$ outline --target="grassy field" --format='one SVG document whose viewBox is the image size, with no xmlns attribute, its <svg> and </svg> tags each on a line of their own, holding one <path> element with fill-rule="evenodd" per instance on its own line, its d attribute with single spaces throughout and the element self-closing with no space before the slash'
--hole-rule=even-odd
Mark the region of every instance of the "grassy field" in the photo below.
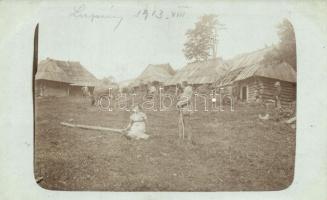
<svg viewBox="0 0 327 200">
<path fill-rule="evenodd" d="M 87 99 L 83 99 L 64 97 L 66 98 L 36 98 L 35 135 L 35 176 L 44 178 L 39 182 L 40 186 L 47 189 L 57 190 L 138 191 L 203 191 L 280 190 L 290 185 L 293 179 L 295 151 L 295 130 L 288 125 L 271 120 L 263 121 L 258 119 L 259 108 L 251 106 L 237 106 L 234 112 L 227 111 L 221 112 L 198 112 L 192 115 L 189 129 L 193 134 L 193 144 L 178 141 L 177 116 L 177 111 L 155 112 L 146 112 L 149 121 L 147 131 L 150 136 L 149 140 L 129 140 L 115 133 L 70 128 L 61 126 L 59 122 L 73 120 L 74 123 L 90 125 L 96 125 L 117 128 L 122 128 L 127 125 L 130 113 L 119 111 L 100 111 L 97 107 L 92 107 Z"/>
</svg>

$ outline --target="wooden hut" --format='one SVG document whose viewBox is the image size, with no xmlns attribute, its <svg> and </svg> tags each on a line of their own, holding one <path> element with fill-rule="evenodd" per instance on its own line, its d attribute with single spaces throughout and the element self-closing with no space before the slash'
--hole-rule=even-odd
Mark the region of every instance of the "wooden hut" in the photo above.
<svg viewBox="0 0 327 200">
<path fill-rule="evenodd" d="M 181 84 L 183 81 L 187 81 L 190 85 L 191 83 L 195 89 L 201 86 L 208 86 L 214 83 L 228 71 L 228 65 L 225 64 L 221 58 L 217 58 L 213 59 L 210 59 L 206 61 L 197 62 L 189 63 L 180 70 L 170 79 L 165 82 L 165 86 L 169 88 L 175 88 L 177 84 Z"/>
<path fill-rule="evenodd" d="M 280 82 L 282 90 L 281 93 L 281 101 L 283 104 L 294 101 L 296 98 L 296 72 L 288 63 L 280 61 L 265 63 L 264 60 L 266 54 L 273 49 L 270 47 L 250 53 L 244 54 L 233 59 L 228 62 L 230 66 L 230 71 L 226 73 L 226 75 L 219 79 L 215 84 L 221 93 L 231 95 L 235 99 L 247 102 L 252 102 L 260 97 L 264 99 L 273 99 L 273 95 L 276 90 L 274 86 L 275 82 Z"/>
<path fill-rule="evenodd" d="M 118 83 L 119 89 L 121 92 L 127 92 L 131 90 L 130 86 L 134 81 L 134 79 L 130 79 L 122 81 L 121 81 Z"/>
<path fill-rule="evenodd" d="M 150 83 L 153 84 L 161 85 L 169 79 L 175 74 L 175 70 L 171 67 L 169 63 L 165 64 L 159 64 L 153 65 L 155 64 L 149 64 L 141 74 L 135 79 L 133 81 L 129 86 L 137 90 L 143 90 L 147 87 L 145 86 Z"/>
<path fill-rule="evenodd" d="M 245 67 L 235 79 L 234 82 L 234 87 L 238 88 L 239 94 L 238 99 L 243 101 L 252 102 L 261 96 L 264 99 L 273 99 L 273 96 L 276 89 L 274 85 L 277 81 L 280 82 L 282 90 L 281 91 L 281 100 L 282 104 L 289 103 L 296 100 L 296 73 L 292 67 L 292 66 L 285 62 L 276 63 L 266 64 L 261 63 L 251 66 Z"/>
<path fill-rule="evenodd" d="M 92 91 L 97 81 L 96 77 L 83 67 L 79 62 L 63 61 L 48 58 L 39 63 L 37 71 L 35 78 L 35 91 L 37 96 L 61 96 L 82 95 L 82 87 L 88 87 Z"/>
</svg>

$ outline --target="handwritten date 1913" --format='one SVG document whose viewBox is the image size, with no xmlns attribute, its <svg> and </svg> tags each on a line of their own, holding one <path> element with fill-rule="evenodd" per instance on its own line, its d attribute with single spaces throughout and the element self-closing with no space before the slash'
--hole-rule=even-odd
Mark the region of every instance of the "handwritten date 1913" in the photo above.
<svg viewBox="0 0 327 200">
<path fill-rule="evenodd" d="M 148 9 L 139 9 L 135 16 L 139 18 L 143 18 L 145 20 L 149 19 L 147 18 L 164 19 L 178 18 L 182 18 L 185 16 L 185 12 L 183 11 L 165 11 L 161 9 L 152 10 Z"/>
</svg>

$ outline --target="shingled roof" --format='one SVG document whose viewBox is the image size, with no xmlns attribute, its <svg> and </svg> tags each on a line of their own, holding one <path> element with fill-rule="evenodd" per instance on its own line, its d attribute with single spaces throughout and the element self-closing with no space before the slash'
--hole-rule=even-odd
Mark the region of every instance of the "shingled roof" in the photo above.
<svg viewBox="0 0 327 200">
<path fill-rule="evenodd" d="M 241 54 L 236 56 L 231 59 L 227 60 L 226 63 L 231 67 L 230 70 L 231 71 L 240 68 L 245 67 L 256 64 L 261 62 L 265 59 L 265 55 L 269 52 L 273 50 L 276 47 L 272 46 L 269 46 L 252 52 L 246 53 Z"/>
<path fill-rule="evenodd" d="M 228 65 L 230 66 L 230 70 L 221 78 L 216 82 L 216 86 L 224 86 L 232 84 L 234 81 L 238 81 L 243 80 L 249 78 L 253 76 L 257 76 L 269 78 L 276 79 L 283 81 L 292 82 L 296 82 L 296 73 L 292 67 L 288 63 L 279 61 L 272 63 L 268 63 L 264 62 L 265 56 L 268 52 L 272 51 L 274 47 L 272 46 L 252 52 L 243 54 L 236 57 L 227 61 Z"/>
<path fill-rule="evenodd" d="M 215 58 L 217 59 L 212 59 L 205 61 L 190 63 L 188 64 L 176 73 L 172 78 L 167 81 L 166 81 L 165 85 L 175 85 L 184 81 L 186 81 L 191 84 L 201 84 L 212 83 L 214 82 L 226 73 L 228 69 L 228 65 L 227 65 L 223 62 L 221 58 Z"/>
<path fill-rule="evenodd" d="M 87 86 L 91 85 L 95 85 L 98 81 L 94 75 L 87 70 L 78 62 L 66 61 L 56 60 L 48 58 L 47 59 L 42 61 L 39 63 L 35 79 L 38 80 L 46 80 L 55 81 L 73 84 L 74 85 L 83 85 Z"/>
<path fill-rule="evenodd" d="M 270 64 L 259 63 L 251 66 L 245 67 L 242 71 L 235 79 L 235 81 L 243 80 L 254 76 L 263 77 L 281 80 L 282 81 L 292 82 L 296 82 L 296 73 L 294 69 L 293 69 L 291 65 L 285 62 L 281 62 L 279 63 L 273 63 L 275 64 L 269 63 Z"/>
<path fill-rule="evenodd" d="M 243 67 L 241 68 L 235 69 L 231 71 L 228 72 L 216 82 L 216 86 L 224 86 L 231 85 L 233 82 L 242 71 L 245 68 Z"/>
</svg>

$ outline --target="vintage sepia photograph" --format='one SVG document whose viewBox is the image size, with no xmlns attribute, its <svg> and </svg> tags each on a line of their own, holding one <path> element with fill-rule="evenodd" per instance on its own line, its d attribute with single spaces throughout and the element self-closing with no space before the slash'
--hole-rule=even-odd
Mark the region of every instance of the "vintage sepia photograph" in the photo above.
<svg viewBox="0 0 327 200">
<path fill-rule="evenodd" d="M 242 14 L 228 6 L 220 6 L 213 3 L 186 4 L 104 3 L 93 6 L 82 3 L 58 5 L 40 11 L 40 19 L 35 28 L 34 43 L 34 72 L 33 77 L 34 109 L 34 174 L 36 183 L 44 189 L 66 191 L 122 191 L 126 192 L 145 191 L 215 192 L 220 191 L 278 191 L 288 188 L 293 182 L 295 168 L 297 76 L 296 34 L 291 19 L 264 11 L 254 14 L 250 10 Z"/>
</svg>

